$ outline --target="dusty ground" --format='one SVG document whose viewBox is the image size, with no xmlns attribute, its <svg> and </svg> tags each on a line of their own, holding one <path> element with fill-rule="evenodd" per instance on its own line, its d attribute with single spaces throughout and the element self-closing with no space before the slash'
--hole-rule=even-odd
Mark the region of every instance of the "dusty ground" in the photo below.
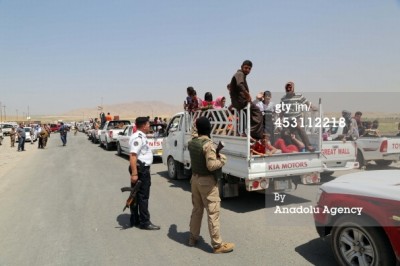
<svg viewBox="0 0 400 266">
<path fill-rule="evenodd" d="M 25 144 L 25 152 L 17 152 L 18 144 L 19 143 L 15 143 L 15 147 L 11 147 L 11 142 L 9 136 L 5 136 L 1 146 L 0 147 L 0 187 L 4 186 L 7 179 L 3 177 L 6 176 L 8 172 L 13 170 L 17 166 L 19 161 L 25 158 L 34 154 L 38 151 L 37 142 L 34 142 L 34 145 L 27 141 Z"/>
</svg>

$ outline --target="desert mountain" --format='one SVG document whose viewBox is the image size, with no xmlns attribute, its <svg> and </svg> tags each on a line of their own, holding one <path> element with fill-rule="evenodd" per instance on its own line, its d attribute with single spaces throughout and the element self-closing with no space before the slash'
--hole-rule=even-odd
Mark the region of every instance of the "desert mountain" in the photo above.
<svg viewBox="0 0 400 266">
<path fill-rule="evenodd" d="M 133 102 L 109 105 L 103 105 L 103 112 L 107 114 L 109 111 L 112 116 L 118 115 L 120 119 L 133 119 L 139 116 L 144 116 L 168 118 L 178 112 L 182 111 L 182 106 L 173 105 L 158 101 L 148 101 L 144 102 L 138 101 Z M 98 117 L 101 110 L 97 107 L 75 109 L 63 114 L 64 117 L 91 118 Z"/>
</svg>

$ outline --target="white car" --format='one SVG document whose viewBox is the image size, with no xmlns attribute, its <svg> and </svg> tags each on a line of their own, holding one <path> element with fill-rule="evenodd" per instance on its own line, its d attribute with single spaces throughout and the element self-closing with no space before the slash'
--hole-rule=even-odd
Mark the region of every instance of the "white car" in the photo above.
<svg viewBox="0 0 400 266">
<path fill-rule="evenodd" d="M 1 128 L 3 132 L 4 136 L 9 136 L 12 128 L 14 128 L 14 125 L 10 124 L 3 124 L 2 123 Z"/>
<path fill-rule="evenodd" d="M 130 151 L 129 140 L 132 134 L 134 133 L 135 127 L 134 125 L 127 125 L 122 132 L 119 133 L 117 137 L 117 149 L 118 155 L 120 155 L 124 154 L 129 155 Z"/>
<path fill-rule="evenodd" d="M 34 132 L 31 127 L 24 127 L 25 133 L 26 134 L 25 141 L 33 142 L 37 140 L 37 135 L 35 133 L 31 134 L 31 129 Z"/>
</svg>

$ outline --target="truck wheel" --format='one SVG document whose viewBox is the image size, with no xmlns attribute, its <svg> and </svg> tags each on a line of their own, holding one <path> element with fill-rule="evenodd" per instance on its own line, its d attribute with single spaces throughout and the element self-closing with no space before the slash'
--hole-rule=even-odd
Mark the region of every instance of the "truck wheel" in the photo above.
<svg viewBox="0 0 400 266">
<path fill-rule="evenodd" d="M 224 178 L 222 178 L 218 180 L 218 184 L 219 196 L 221 199 L 221 201 L 224 197 L 223 189 L 226 182 Z"/>
<path fill-rule="evenodd" d="M 168 173 L 169 178 L 173 179 L 177 179 L 178 167 L 178 162 L 174 160 L 174 158 L 170 156 L 167 161 Z"/>
<path fill-rule="evenodd" d="M 361 169 L 364 165 L 365 167 L 365 161 L 363 155 L 359 149 L 357 152 L 357 161 L 359 164 L 359 169 Z"/>
<path fill-rule="evenodd" d="M 105 148 L 108 152 L 111 148 L 111 146 L 107 141 L 106 139 Z"/>
<path fill-rule="evenodd" d="M 340 265 L 395 265 L 395 256 L 382 228 L 370 226 L 375 222 L 365 217 L 347 216 L 341 216 L 335 223 L 332 229 L 332 235 L 331 242 L 332 248 L 335 258 Z"/>
<path fill-rule="evenodd" d="M 375 160 L 375 163 L 379 166 L 388 166 L 393 162 L 390 160 Z"/>
<path fill-rule="evenodd" d="M 122 152 L 119 142 L 117 144 L 117 153 L 120 157 L 122 154 Z"/>
</svg>

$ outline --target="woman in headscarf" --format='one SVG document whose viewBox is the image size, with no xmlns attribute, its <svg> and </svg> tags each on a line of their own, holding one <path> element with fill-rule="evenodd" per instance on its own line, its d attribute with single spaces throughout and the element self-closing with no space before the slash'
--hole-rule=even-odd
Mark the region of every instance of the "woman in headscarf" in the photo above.
<svg viewBox="0 0 400 266">
<path fill-rule="evenodd" d="M 226 104 L 226 98 L 223 96 L 221 96 L 217 98 L 215 102 L 214 107 L 216 109 L 226 108 L 225 102 Z"/>
</svg>

